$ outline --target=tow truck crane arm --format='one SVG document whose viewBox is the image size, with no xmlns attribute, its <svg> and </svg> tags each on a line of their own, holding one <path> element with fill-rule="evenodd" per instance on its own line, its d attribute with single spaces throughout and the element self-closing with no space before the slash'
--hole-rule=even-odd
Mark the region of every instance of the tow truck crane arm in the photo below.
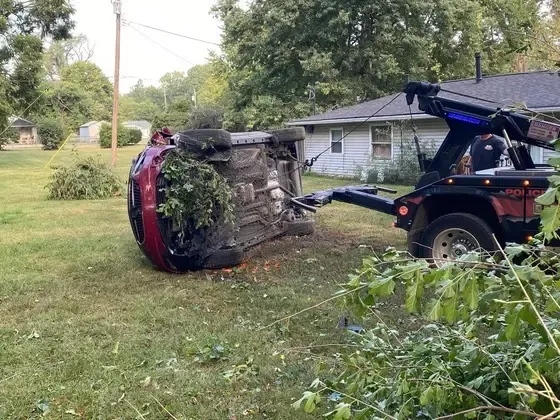
<svg viewBox="0 0 560 420">
<path fill-rule="evenodd" d="M 523 143 L 547 149 L 554 150 L 552 138 L 545 133 L 560 133 L 560 125 L 534 119 L 529 116 L 504 108 L 493 108 L 481 105 L 438 96 L 441 89 L 440 85 L 421 82 L 409 82 L 404 89 L 408 106 L 412 105 L 417 97 L 419 109 L 428 114 L 445 120 L 450 130 L 433 159 L 427 159 L 417 147 L 420 169 L 426 171 L 416 185 L 416 190 L 438 182 L 452 175 L 457 163 L 465 153 L 475 136 L 486 134 L 494 134 L 505 138 L 511 160 L 516 170 L 533 169 L 535 165 Z M 340 188 L 316 192 L 297 199 L 310 206 L 320 207 L 334 200 L 353 204 L 390 214 L 396 215 L 395 201 L 378 195 L 378 191 L 393 192 L 379 187 L 365 185 Z M 511 138 L 520 143 L 514 147 Z"/>
</svg>

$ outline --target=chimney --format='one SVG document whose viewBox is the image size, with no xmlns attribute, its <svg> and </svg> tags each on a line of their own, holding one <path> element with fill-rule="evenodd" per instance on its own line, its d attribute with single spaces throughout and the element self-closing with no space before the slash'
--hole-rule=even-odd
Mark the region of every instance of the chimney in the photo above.
<svg viewBox="0 0 560 420">
<path fill-rule="evenodd" d="M 481 53 L 476 51 L 475 56 L 476 78 L 476 82 L 478 83 L 482 81 L 483 77 L 482 76 L 482 70 L 481 57 Z"/>
</svg>

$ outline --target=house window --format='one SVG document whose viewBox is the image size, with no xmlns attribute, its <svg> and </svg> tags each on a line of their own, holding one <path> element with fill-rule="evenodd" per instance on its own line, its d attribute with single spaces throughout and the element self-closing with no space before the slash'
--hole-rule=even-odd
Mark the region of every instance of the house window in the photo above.
<svg viewBox="0 0 560 420">
<path fill-rule="evenodd" d="M 393 130 L 392 126 L 388 125 L 381 126 L 370 126 L 370 134 L 372 149 L 372 158 L 375 160 L 388 160 L 392 159 L 392 144 Z"/>
<path fill-rule="evenodd" d="M 331 146 L 331 153 L 334 154 L 342 154 L 343 152 L 343 141 L 344 133 L 342 128 L 338 129 L 331 129 L 330 133 L 331 139 L 330 138 Z"/>
</svg>

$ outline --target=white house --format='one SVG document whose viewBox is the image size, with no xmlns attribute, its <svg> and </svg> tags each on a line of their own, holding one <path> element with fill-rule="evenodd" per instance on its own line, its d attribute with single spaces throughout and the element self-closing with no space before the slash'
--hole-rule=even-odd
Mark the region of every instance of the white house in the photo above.
<svg viewBox="0 0 560 420">
<path fill-rule="evenodd" d="M 127 121 L 123 122 L 123 126 L 130 128 L 133 128 L 141 130 L 143 140 L 148 139 L 151 134 L 151 128 L 152 126 L 150 122 L 143 120 L 139 120 L 141 121 Z"/>
<path fill-rule="evenodd" d="M 86 123 L 79 127 L 79 136 L 78 141 L 84 143 L 94 143 L 99 142 L 99 136 L 101 128 L 104 123 L 103 121 L 91 121 Z"/>
<path fill-rule="evenodd" d="M 413 136 L 411 129 L 411 113 L 424 148 L 434 148 L 439 146 L 449 131 L 445 121 L 419 111 L 416 102 L 409 110 L 404 93 L 388 105 L 398 94 L 374 100 L 289 122 L 289 126 L 304 126 L 308 135 L 305 141 L 305 158 L 310 159 L 333 145 L 312 167 L 310 171 L 335 175 L 362 175 L 363 170 L 379 164 L 395 164 L 402 149 L 411 154 L 411 143 Z M 487 76 L 480 79 L 468 79 L 444 82 L 439 96 L 489 106 L 493 104 L 449 93 L 453 92 L 493 102 L 496 107 L 512 106 L 523 103 L 529 109 L 546 114 L 560 116 L 560 78 L 558 72 L 540 71 L 534 72 Z M 553 152 L 534 147 L 531 151 L 535 163 L 546 163 Z M 335 143 L 343 137 L 341 143 Z"/>
</svg>

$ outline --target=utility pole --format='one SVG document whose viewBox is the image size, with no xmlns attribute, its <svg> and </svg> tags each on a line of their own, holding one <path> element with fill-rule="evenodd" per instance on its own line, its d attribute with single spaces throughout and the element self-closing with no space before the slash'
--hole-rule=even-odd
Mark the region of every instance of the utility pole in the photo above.
<svg viewBox="0 0 560 420">
<path fill-rule="evenodd" d="M 164 82 L 163 86 L 164 94 L 164 108 L 166 111 L 168 110 L 167 99 L 166 85 Z"/>
<path fill-rule="evenodd" d="M 116 166 L 117 160 L 117 147 L 118 143 L 117 139 L 118 133 L 118 122 L 119 100 L 120 63 L 121 26 L 121 17 L 122 5 L 121 0 L 113 0 L 114 12 L 116 16 L 116 34 L 115 57 L 114 84 L 113 112 L 112 123 L 112 167 Z"/>
<path fill-rule="evenodd" d="M 197 92 L 195 88 L 192 96 L 192 101 L 194 102 L 194 106 L 196 109 L 197 105 Z"/>
</svg>

